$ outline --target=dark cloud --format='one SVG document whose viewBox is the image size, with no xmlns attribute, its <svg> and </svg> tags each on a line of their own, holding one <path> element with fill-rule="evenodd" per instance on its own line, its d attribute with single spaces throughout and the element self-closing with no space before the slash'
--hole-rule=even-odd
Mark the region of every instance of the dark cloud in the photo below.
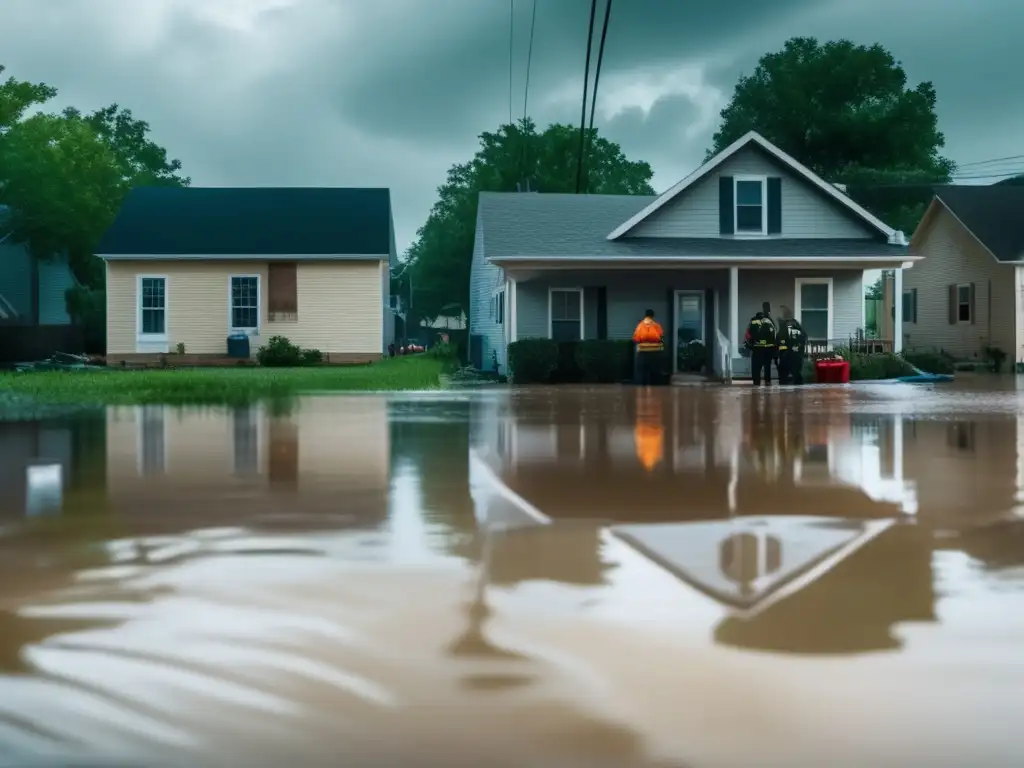
<svg viewBox="0 0 1024 768">
<path fill-rule="evenodd" d="M 89 109 L 117 101 L 151 123 L 155 138 L 168 147 L 198 184 L 288 184 L 388 185 L 394 191 L 398 242 L 405 246 L 423 220 L 448 167 L 473 153 L 477 135 L 508 119 L 508 3 L 503 0 L 34 0 L 3 0 L 0 10 L 0 50 L 12 76 L 47 81 L 61 89 L 61 101 Z M 1024 119 L 1024 100 L 1018 99 L 1017 31 L 1024 27 L 1024 5 L 1015 0 L 930 3 L 890 0 L 724 0 L 712 4 L 666 0 L 617 0 L 613 8 L 596 123 L 632 157 L 653 163 L 657 187 L 669 186 L 699 163 L 738 74 L 751 71 L 758 57 L 798 33 L 884 43 L 903 61 L 912 80 L 932 80 L 939 91 L 941 122 L 952 158 L 966 162 L 1022 152 L 1018 128 Z M 539 122 L 578 122 L 589 7 L 587 0 L 539 0 L 528 111 Z M 515 0 L 513 111 L 521 114 L 531 1 Z"/>
</svg>

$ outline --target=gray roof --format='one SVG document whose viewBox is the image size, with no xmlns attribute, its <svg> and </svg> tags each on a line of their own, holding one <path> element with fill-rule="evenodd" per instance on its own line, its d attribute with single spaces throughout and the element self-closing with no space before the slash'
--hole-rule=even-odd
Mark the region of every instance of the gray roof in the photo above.
<svg viewBox="0 0 1024 768">
<path fill-rule="evenodd" d="M 936 195 L 970 231 L 1000 262 L 1019 262 L 1024 256 L 1024 186 L 1000 185 L 947 185 L 936 188 Z"/>
<path fill-rule="evenodd" d="M 909 254 L 906 247 L 889 245 L 882 241 L 865 239 L 799 239 L 769 238 L 752 240 L 721 238 L 668 238 L 624 237 L 610 242 L 607 237 L 615 228 L 655 200 L 654 196 L 594 195 L 481 192 L 480 197 L 480 225 L 483 229 L 484 251 L 487 258 L 520 257 L 546 258 L 559 256 L 609 258 L 638 256 L 651 257 L 719 257 L 770 256 L 802 258 L 896 257 Z"/>
</svg>

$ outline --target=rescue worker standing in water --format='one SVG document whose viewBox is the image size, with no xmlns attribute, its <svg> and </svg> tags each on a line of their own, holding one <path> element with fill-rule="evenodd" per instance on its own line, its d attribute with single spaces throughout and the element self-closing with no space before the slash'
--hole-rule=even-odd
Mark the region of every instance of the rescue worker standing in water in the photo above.
<svg viewBox="0 0 1024 768">
<path fill-rule="evenodd" d="M 767 301 L 762 304 L 762 311 L 756 313 L 749 323 L 745 336 L 745 346 L 751 351 L 751 366 L 752 378 L 754 386 L 759 386 L 762 382 L 766 385 L 771 385 L 771 364 L 776 355 L 776 341 L 777 333 L 775 325 L 770 316 L 770 305 Z"/>
<path fill-rule="evenodd" d="M 803 385 L 803 378 L 802 374 L 807 335 L 801 324 L 795 318 L 787 307 L 783 307 L 777 342 L 779 384 Z"/>
<path fill-rule="evenodd" d="M 664 348 L 663 340 L 664 334 L 662 327 L 654 320 L 654 311 L 648 308 L 643 319 L 637 326 L 632 337 L 636 347 L 635 362 L 635 380 L 638 385 L 647 386 L 651 385 L 654 374 Z"/>
</svg>

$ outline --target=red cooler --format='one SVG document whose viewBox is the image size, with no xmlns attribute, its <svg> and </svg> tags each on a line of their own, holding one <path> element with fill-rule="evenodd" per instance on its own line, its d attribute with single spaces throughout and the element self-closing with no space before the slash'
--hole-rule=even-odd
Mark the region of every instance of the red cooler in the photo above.
<svg viewBox="0 0 1024 768">
<path fill-rule="evenodd" d="M 815 362 L 816 383 L 844 384 L 849 383 L 850 379 L 850 367 L 848 361 L 838 360 L 823 360 Z"/>
</svg>

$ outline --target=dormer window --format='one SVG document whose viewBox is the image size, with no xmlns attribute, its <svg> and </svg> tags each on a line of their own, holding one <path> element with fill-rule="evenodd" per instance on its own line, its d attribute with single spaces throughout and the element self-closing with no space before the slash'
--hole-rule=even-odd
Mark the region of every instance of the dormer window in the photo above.
<svg viewBox="0 0 1024 768">
<path fill-rule="evenodd" d="M 767 228 L 766 202 L 767 198 L 767 177 L 761 176 L 736 176 L 734 180 L 735 188 L 734 193 L 735 207 L 734 232 L 739 235 L 767 235 Z"/>
</svg>

